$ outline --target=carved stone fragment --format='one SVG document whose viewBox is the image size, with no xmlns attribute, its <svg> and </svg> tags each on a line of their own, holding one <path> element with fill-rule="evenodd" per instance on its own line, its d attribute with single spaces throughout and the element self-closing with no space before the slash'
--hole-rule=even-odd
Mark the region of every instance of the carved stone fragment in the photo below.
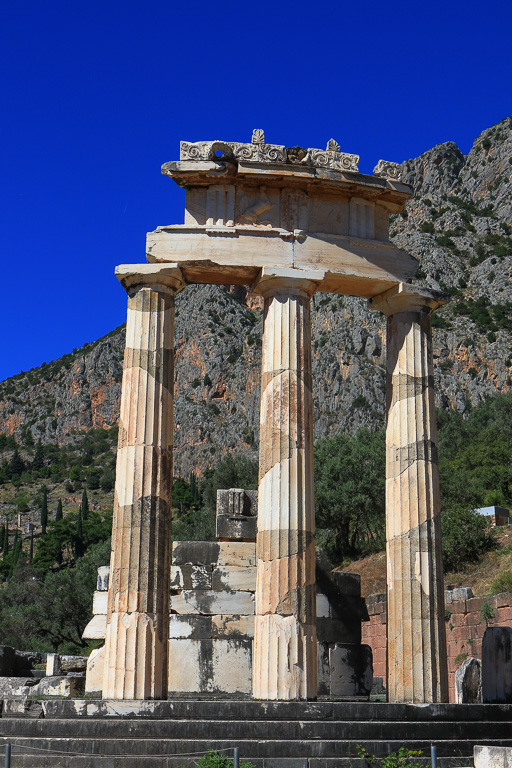
<svg viewBox="0 0 512 768">
<path fill-rule="evenodd" d="M 401 165 L 393 162 L 385 161 L 381 159 L 375 167 L 373 171 L 375 176 L 396 181 L 401 181 L 401 176 L 402 170 Z"/>
</svg>

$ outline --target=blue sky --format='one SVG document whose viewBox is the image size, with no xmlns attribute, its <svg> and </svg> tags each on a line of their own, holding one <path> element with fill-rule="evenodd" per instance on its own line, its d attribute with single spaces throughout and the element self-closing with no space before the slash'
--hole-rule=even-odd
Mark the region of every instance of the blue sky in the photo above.
<svg viewBox="0 0 512 768">
<path fill-rule="evenodd" d="M 0 143 L 1 161 L 0 240 L 2 272 L 0 379 L 51 360 L 104 334 L 125 321 L 126 298 L 113 273 L 115 264 L 145 261 L 145 234 L 158 225 L 183 222 L 183 192 L 159 173 L 161 163 L 178 158 L 180 140 L 220 139 L 249 142 L 253 127 L 262 127 L 271 143 L 323 147 L 332 136 L 344 151 L 361 155 L 360 169 L 370 173 L 379 158 L 401 161 L 451 139 L 467 154 L 478 133 L 512 113 L 510 49 L 511 9 L 509 2 L 415 2 L 316 3 L 154 2 L 4 0 L 0 14 Z"/>
</svg>

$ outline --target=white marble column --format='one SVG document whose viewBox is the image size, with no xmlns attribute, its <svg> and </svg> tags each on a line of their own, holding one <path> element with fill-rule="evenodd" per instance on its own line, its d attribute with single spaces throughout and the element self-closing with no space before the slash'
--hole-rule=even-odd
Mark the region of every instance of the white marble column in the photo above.
<svg viewBox="0 0 512 768">
<path fill-rule="evenodd" d="M 170 593 L 171 488 L 172 482 L 174 296 L 183 286 L 180 270 L 169 266 L 153 265 L 128 265 L 116 268 L 116 274 L 128 293 L 128 304 L 117 461 L 103 688 L 103 699 L 152 699 L 167 698 L 167 657 Z"/>
<path fill-rule="evenodd" d="M 400 285 L 372 300 L 371 306 L 387 314 L 387 417 L 386 440 L 386 499 L 388 658 L 388 696 L 390 702 L 448 702 L 448 692 L 438 464 L 431 345 L 431 312 L 443 302 L 436 293 L 405 284 Z"/>
<path fill-rule="evenodd" d="M 311 359 L 310 300 L 321 278 L 318 273 L 301 273 L 296 270 L 285 270 L 272 274 L 265 270 L 255 290 L 264 297 L 264 314 L 261 398 L 255 632 L 253 655 L 253 697 L 260 699 L 315 699 L 317 692 L 316 593 L 314 525 L 313 454 L 313 413 Z"/>
</svg>

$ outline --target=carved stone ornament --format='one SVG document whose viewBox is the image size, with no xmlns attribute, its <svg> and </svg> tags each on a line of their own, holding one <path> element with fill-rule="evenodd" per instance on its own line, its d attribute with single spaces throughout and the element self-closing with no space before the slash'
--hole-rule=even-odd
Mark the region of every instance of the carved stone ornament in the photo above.
<svg viewBox="0 0 512 768">
<path fill-rule="evenodd" d="M 391 180 L 397 181 L 401 181 L 401 176 L 402 170 L 401 165 L 396 163 L 385 161 L 381 159 L 376 166 L 373 171 L 375 176 Z"/>
<path fill-rule="evenodd" d="M 338 170 L 358 172 L 359 156 L 340 152 L 340 146 L 334 139 L 330 139 L 325 150 L 311 148 L 293 147 L 287 149 L 281 145 L 266 144 L 263 129 L 254 129 L 252 136 L 251 143 L 242 143 L 215 141 L 204 141 L 192 143 L 181 141 L 180 146 L 180 160 L 217 161 L 224 161 L 233 162 L 237 160 L 244 162 L 267 163 L 282 164 L 286 163 Z"/>
</svg>

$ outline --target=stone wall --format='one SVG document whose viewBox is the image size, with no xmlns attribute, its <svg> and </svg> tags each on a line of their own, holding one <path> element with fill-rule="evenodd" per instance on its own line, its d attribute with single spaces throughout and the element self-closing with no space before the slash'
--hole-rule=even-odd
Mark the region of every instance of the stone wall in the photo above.
<svg viewBox="0 0 512 768">
<path fill-rule="evenodd" d="M 254 596 L 256 584 L 256 543 L 249 541 L 220 541 L 216 542 L 174 542 L 172 551 L 169 653 L 169 696 L 247 697 L 251 695 L 252 650 L 254 631 Z M 359 575 L 333 572 L 326 558 L 319 552 L 317 556 L 317 619 L 319 695 L 340 698 L 367 698 L 371 687 L 372 672 L 370 647 L 361 644 L 361 622 L 369 621 L 364 600 L 360 595 Z M 105 638 L 109 567 L 103 567 L 98 570 L 98 583 L 93 602 L 94 615 L 85 630 L 84 637 L 92 639 Z M 104 646 L 90 654 L 87 672 L 86 691 L 89 695 L 101 692 Z"/>
<path fill-rule="evenodd" d="M 447 624 L 447 644 L 450 702 L 455 702 L 455 672 L 465 658 L 469 656 L 481 658 L 482 637 L 487 626 L 505 626 L 512 627 L 512 593 L 503 593 L 489 598 L 475 598 L 468 587 L 445 591 L 446 620 Z M 371 646 L 373 653 L 374 676 L 382 678 L 386 686 L 386 633 L 387 611 L 385 594 L 370 595 L 366 601 L 370 620 L 362 625 L 362 642 Z"/>
</svg>

